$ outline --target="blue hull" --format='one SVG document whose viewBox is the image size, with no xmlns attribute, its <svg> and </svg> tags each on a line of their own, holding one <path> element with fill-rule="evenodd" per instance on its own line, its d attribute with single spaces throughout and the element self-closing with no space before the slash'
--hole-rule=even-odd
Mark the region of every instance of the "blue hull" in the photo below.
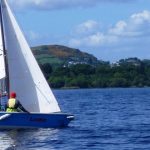
<svg viewBox="0 0 150 150">
<path fill-rule="evenodd" d="M 34 128 L 59 128 L 68 126 L 69 122 L 74 119 L 74 116 L 68 114 L 60 113 L 41 114 L 37 113 L 12 113 L 0 112 L 0 128 Z"/>
</svg>

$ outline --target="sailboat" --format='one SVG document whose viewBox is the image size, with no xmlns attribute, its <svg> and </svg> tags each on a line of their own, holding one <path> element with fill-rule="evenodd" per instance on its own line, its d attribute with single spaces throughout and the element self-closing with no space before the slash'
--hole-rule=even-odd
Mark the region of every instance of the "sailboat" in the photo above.
<svg viewBox="0 0 150 150">
<path fill-rule="evenodd" d="M 0 75 L 1 93 L 2 93 L 1 97 L 8 95 L 11 91 L 15 91 L 17 94 L 17 98 L 23 106 L 29 113 L 23 112 L 18 112 L 8 113 L 4 111 L 0 111 L 0 128 L 56 128 L 68 126 L 69 122 L 75 118 L 72 114 L 62 113 L 57 101 L 42 72 L 21 30 L 11 10 L 7 0 L 1 0 L 0 13 L 0 21 L 1 26 L 0 37 Z"/>
</svg>

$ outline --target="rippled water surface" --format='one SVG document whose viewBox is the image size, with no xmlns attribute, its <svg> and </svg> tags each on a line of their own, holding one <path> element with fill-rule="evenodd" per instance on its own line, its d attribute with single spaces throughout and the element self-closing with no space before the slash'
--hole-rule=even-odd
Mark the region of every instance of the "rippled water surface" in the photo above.
<svg viewBox="0 0 150 150">
<path fill-rule="evenodd" d="M 0 131 L 0 150 L 150 150 L 150 88 L 133 89 L 95 89 L 73 90 L 55 90 L 54 93 L 56 96 L 63 112 L 69 112 L 75 115 L 75 120 L 70 124 L 68 128 L 56 129 L 44 129 L 22 130 L 8 130 Z"/>
</svg>

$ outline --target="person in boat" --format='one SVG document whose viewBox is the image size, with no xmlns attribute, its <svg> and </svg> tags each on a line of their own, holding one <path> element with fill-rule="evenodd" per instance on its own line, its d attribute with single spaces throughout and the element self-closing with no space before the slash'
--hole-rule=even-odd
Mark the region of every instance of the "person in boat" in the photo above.
<svg viewBox="0 0 150 150">
<path fill-rule="evenodd" d="M 10 95 L 10 97 L 7 103 L 7 107 L 6 112 L 29 112 L 25 110 L 25 109 L 16 98 L 16 96 L 17 96 L 15 92 L 11 92 Z"/>
<path fill-rule="evenodd" d="M 1 93 L 0 94 L 0 111 L 6 111 L 6 106 L 8 98 L 7 96 L 7 92 L 6 91 Z"/>
</svg>

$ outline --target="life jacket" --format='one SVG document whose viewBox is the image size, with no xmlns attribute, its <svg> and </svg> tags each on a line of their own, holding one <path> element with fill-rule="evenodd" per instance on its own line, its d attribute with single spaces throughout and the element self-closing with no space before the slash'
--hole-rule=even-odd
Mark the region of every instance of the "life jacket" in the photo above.
<svg viewBox="0 0 150 150">
<path fill-rule="evenodd" d="M 6 112 L 17 112 L 17 100 L 13 98 L 11 98 L 8 100 Z"/>
<path fill-rule="evenodd" d="M 6 107 L 11 108 L 16 108 L 17 104 L 17 100 L 14 98 L 10 98 L 8 101 L 8 106 Z"/>
<path fill-rule="evenodd" d="M 6 112 L 17 112 L 17 109 L 13 108 L 8 108 L 7 107 Z"/>
</svg>

